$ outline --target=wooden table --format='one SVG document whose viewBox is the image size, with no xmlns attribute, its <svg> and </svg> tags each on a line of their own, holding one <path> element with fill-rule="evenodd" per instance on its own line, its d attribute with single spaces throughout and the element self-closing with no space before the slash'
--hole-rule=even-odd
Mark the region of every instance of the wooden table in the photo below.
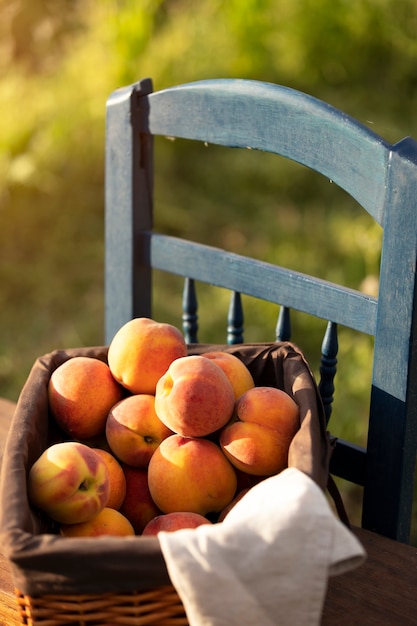
<svg viewBox="0 0 417 626">
<path fill-rule="evenodd" d="M 2 554 L 0 545 L 0 626 L 14 626 L 21 623 L 18 616 L 17 605 L 9 563 Z M 0 468 L 4 449 L 5 441 L 11 419 L 15 406 L 15 404 L 7 400 L 0 398 Z"/>
<path fill-rule="evenodd" d="M 355 570 L 329 580 L 329 587 L 323 614 L 322 626 L 417 626 L 417 548 L 401 544 L 361 529 L 353 529 L 356 534 L 365 547 L 368 557 L 365 563 Z M 0 626 L 14 626 L 21 623 L 18 618 L 17 606 L 9 564 L 0 551 Z M 0 399 L 0 463 L 6 435 L 14 407 L 13 403 Z"/>
<path fill-rule="evenodd" d="M 399 543 L 359 528 L 355 528 L 354 532 L 365 547 L 368 557 L 363 565 L 351 572 L 331 578 L 323 614 L 322 626 L 417 626 L 417 548 Z"/>
</svg>

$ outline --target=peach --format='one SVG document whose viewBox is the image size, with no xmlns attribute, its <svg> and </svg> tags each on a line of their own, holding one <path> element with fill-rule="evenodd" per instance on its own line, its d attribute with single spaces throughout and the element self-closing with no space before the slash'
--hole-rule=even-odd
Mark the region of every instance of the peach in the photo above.
<svg viewBox="0 0 417 626">
<path fill-rule="evenodd" d="M 66 361 L 53 371 L 49 381 L 48 388 L 49 406 L 52 414 L 59 426 L 74 439 L 85 440 L 98 436 L 104 431 L 106 421 L 109 409 L 123 397 L 124 390 L 114 379 L 107 364 L 100 360 L 92 357 L 76 356 Z"/>
<path fill-rule="evenodd" d="M 211 523 L 207 518 L 197 513 L 189 512 L 171 512 L 173 513 L 164 514 L 157 516 L 150 521 L 143 530 L 142 535 L 156 535 L 159 531 L 171 532 L 185 528 L 197 528 L 198 526 Z"/>
<path fill-rule="evenodd" d="M 227 515 L 232 509 L 242 498 L 245 495 L 250 491 L 250 487 L 246 487 L 248 488 L 243 489 L 237 493 L 237 494 L 231 502 L 221 511 L 217 521 L 220 523 L 224 520 Z"/>
<path fill-rule="evenodd" d="M 273 387 L 254 387 L 243 394 L 237 401 L 235 407 L 235 420 L 226 425 L 220 434 L 219 443 L 225 455 L 235 467 L 248 474 L 263 476 L 273 475 L 281 471 L 288 465 L 288 450 L 291 442 L 299 427 L 299 411 L 298 406 L 292 398 L 285 392 Z"/>
<path fill-rule="evenodd" d="M 147 523 L 156 516 L 162 513 L 153 500 L 148 485 L 148 474 L 147 469 L 123 466 L 126 479 L 126 495 L 123 503 L 119 510 L 131 522 L 136 534 L 141 534 Z"/>
<path fill-rule="evenodd" d="M 220 512 L 234 497 L 237 483 L 236 474 L 234 469 L 217 444 L 206 439 L 186 437 L 176 434 L 164 440 L 156 450 L 150 461 L 148 469 L 148 477 L 149 489 L 153 500 L 163 513 L 170 513 L 176 511 L 185 511 L 198 513 L 204 516 L 210 513 Z"/>
<path fill-rule="evenodd" d="M 180 358 L 172 363 L 165 374 L 157 382 L 155 397 L 155 409 L 158 416 L 163 423 L 174 432 L 187 437 L 204 437 L 216 431 L 226 424 L 232 416 L 234 407 L 234 393 L 233 388 L 224 371 L 211 360 L 199 355 L 193 355 Z"/>
<path fill-rule="evenodd" d="M 237 418 L 242 421 L 254 423 L 271 428 L 278 432 L 284 440 L 291 441 L 299 427 L 299 410 L 298 406 L 291 396 L 284 391 L 274 387 L 266 387 L 258 386 L 249 390 L 238 399 L 235 410 Z"/>
<path fill-rule="evenodd" d="M 106 464 L 108 470 L 109 476 L 110 491 L 109 498 L 107 505 L 108 508 L 119 509 L 126 495 L 126 481 L 124 472 L 122 467 L 116 458 L 111 453 L 106 450 L 98 448 L 93 448 L 96 453 L 101 457 Z"/>
<path fill-rule="evenodd" d="M 288 464 L 288 447 L 274 430 L 252 423 L 237 421 L 227 426 L 220 435 L 220 445 L 225 455 L 235 467 L 246 473 L 262 476 L 269 476 L 281 472 Z"/>
<path fill-rule="evenodd" d="M 136 467 L 147 467 L 150 458 L 161 441 L 173 433 L 158 417 L 155 411 L 155 397 L 150 394 L 138 394 L 123 399 L 113 407 L 109 413 L 106 424 L 106 436 L 108 444 L 116 457 L 126 464 Z"/>
<path fill-rule="evenodd" d="M 119 536 L 134 536 L 135 534 L 133 527 L 126 517 L 113 508 L 106 507 L 90 520 L 82 523 L 74 524 L 62 524 L 60 527 L 60 534 L 65 537 L 95 537 L 104 535 Z"/>
<path fill-rule="evenodd" d="M 219 351 L 211 351 L 202 354 L 202 356 L 213 360 L 224 372 L 232 385 L 234 391 L 235 399 L 236 400 L 245 392 L 255 386 L 253 377 L 246 365 L 238 357 L 231 353 Z"/>
<path fill-rule="evenodd" d="M 31 503 L 43 511 L 52 519 L 58 522 L 68 524 L 85 522 L 91 519 L 106 506 L 109 498 L 109 477 L 106 464 L 96 452 L 84 444 L 77 442 L 61 442 L 48 447 L 31 467 L 28 478 L 28 495 Z"/>
<path fill-rule="evenodd" d="M 157 382 L 174 360 L 187 354 L 187 348 L 185 340 L 181 332 L 171 324 L 160 323 L 148 318 L 134 318 L 120 328 L 111 341 L 108 352 L 108 364 L 114 377 L 118 381 L 133 394 L 154 394 Z"/>
</svg>

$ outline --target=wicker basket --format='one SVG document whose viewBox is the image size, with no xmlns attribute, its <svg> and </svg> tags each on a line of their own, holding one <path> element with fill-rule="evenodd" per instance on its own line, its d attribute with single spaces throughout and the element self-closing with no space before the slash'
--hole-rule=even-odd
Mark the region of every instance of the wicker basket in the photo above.
<svg viewBox="0 0 417 626">
<path fill-rule="evenodd" d="M 38 597 L 31 597 L 16 591 L 20 616 L 23 624 L 30 626 L 60 626 L 66 624 L 85 626 L 146 626 L 150 625 L 159 626 L 188 626 L 188 621 L 181 601 L 173 586 L 169 585 L 152 590 L 143 592 L 64 595 L 48 594 Z"/>
<path fill-rule="evenodd" d="M 52 371 L 67 359 L 79 355 L 90 356 L 107 361 L 107 347 L 98 347 L 54 352 L 37 359 L 20 396 L 6 445 L 0 487 L 0 523 L 2 550 L 11 563 L 22 624 L 33 626 L 93 625 L 160 626 L 186 626 L 188 621 L 180 598 L 170 581 L 157 537 L 134 537 L 64 538 L 54 533 L 49 522 L 30 507 L 27 497 L 26 480 L 28 470 L 44 449 L 63 437 L 48 413 L 47 385 Z M 220 349 L 234 353 L 246 363 L 258 385 L 277 386 L 292 394 L 300 408 L 300 428 L 291 445 L 289 463 L 307 473 L 325 490 L 328 480 L 328 465 L 332 447 L 325 429 L 325 422 L 317 388 L 305 358 L 295 345 L 288 343 L 246 344 L 239 346 L 196 345 L 189 348 L 190 355 Z"/>
</svg>

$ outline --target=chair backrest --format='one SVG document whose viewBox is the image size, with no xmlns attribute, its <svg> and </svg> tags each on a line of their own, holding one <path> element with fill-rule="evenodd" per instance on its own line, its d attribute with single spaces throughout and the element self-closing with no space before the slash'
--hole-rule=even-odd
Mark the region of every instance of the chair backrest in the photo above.
<svg viewBox="0 0 417 626">
<path fill-rule="evenodd" d="M 409 541 L 417 435 L 416 334 L 415 305 L 417 238 L 417 143 L 408 137 L 393 146 L 344 113 L 308 95 L 281 86 L 254 81 L 227 79 L 201 81 L 153 92 L 151 80 L 147 79 L 116 91 L 109 97 L 107 109 L 106 164 L 106 267 L 105 271 L 106 341 L 110 341 L 117 329 L 129 319 L 139 316 L 151 316 L 151 278 L 152 267 L 181 276 L 186 280 L 184 303 L 184 330 L 189 341 L 195 341 L 196 315 L 193 287 L 195 280 L 230 289 L 233 295 L 229 323 L 229 344 L 242 340 L 240 293 L 276 303 L 282 307 L 276 339 L 288 339 L 286 322 L 289 309 L 296 309 L 328 321 L 323 347 L 320 387 L 329 416 L 336 362 L 338 324 L 374 336 L 374 355 L 367 449 L 338 440 L 332 461 L 332 473 L 364 486 L 362 523 L 364 527 L 405 542 Z M 383 229 L 379 298 L 285 268 L 153 231 L 153 135 L 183 138 L 232 147 L 250 148 L 275 153 L 302 164 L 324 175 L 350 194 Z"/>
</svg>

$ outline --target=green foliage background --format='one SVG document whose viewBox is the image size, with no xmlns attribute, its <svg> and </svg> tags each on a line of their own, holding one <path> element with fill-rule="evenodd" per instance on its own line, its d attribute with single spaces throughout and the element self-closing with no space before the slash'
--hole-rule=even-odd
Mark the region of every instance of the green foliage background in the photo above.
<svg viewBox="0 0 417 626">
<path fill-rule="evenodd" d="M 214 77 L 240 77 L 274 82 L 305 91 L 344 110 L 393 143 L 407 135 L 415 135 L 417 37 L 417 4 L 412 0 L 247 0 L 97 0 L 0 0 L 0 395 L 15 400 L 35 358 L 58 347 L 103 344 L 103 231 L 105 115 L 106 98 L 115 89 L 150 75 L 156 89 L 188 81 Z M 299 166 L 268 155 L 157 140 L 156 194 L 158 227 L 281 263 L 375 293 L 381 234 L 378 227 L 337 187 Z M 372 346 L 370 339 L 341 331 L 340 360 L 332 430 L 339 435 L 364 442 Z M 228 294 L 201 291 L 201 341 L 224 341 Z M 246 340 L 273 340 L 277 314 L 276 309 L 246 302 Z M 155 294 L 154 317 L 180 325 L 180 285 L 161 276 Z M 315 369 L 324 327 L 294 315 L 294 340 L 302 346 Z M 356 490 L 348 489 L 345 497 L 355 516 Z"/>
</svg>

